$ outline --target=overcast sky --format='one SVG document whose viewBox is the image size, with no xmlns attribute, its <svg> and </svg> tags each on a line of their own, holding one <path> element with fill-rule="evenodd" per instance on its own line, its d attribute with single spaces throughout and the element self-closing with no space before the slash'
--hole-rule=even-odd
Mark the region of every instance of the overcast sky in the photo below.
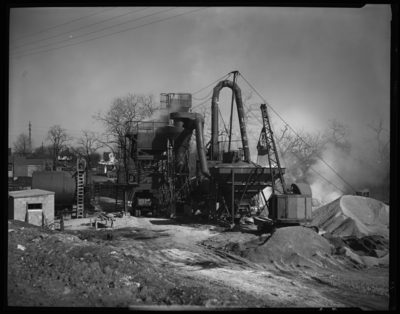
<svg viewBox="0 0 400 314">
<path fill-rule="evenodd" d="M 19 8 L 11 9 L 10 22 L 9 95 L 9 148 L 20 133 L 29 131 L 29 120 L 32 125 L 32 137 L 36 146 L 51 144 L 44 139 L 50 126 L 60 123 L 72 136 L 79 137 L 84 129 L 102 133 L 102 126 L 93 120 L 92 115 L 99 110 L 106 111 L 114 98 L 131 93 L 154 93 L 159 101 L 159 93 L 195 93 L 235 69 L 241 73 L 237 83 L 244 93 L 250 90 L 244 78 L 292 128 L 310 131 L 321 130 L 334 118 L 350 126 L 355 140 L 368 136 L 367 124 L 382 118 L 389 127 L 390 89 L 390 30 L 391 12 L 390 5 L 368 5 L 362 8 L 342 8 L 202 7 L 165 7 Z M 224 88 L 221 92 L 221 112 L 229 115 L 231 91 Z M 212 91 L 213 85 L 193 97 L 202 98 Z M 261 99 L 254 93 L 253 102 L 262 103 Z M 193 100 L 193 106 L 202 102 Z M 278 117 L 273 122 L 279 124 Z"/>
</svg>

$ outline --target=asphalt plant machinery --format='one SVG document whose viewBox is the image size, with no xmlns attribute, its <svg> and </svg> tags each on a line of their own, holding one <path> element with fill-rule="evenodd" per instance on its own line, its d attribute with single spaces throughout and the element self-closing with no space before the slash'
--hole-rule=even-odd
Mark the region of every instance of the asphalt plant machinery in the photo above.
<svg viewBox="0 0 400 314">
<path fill-rule="evenodd" d="M 283 176 L 286 171 L 280 165 L 272 131 L 269 122 L 266 109 L 262 111 L 264 124 L 258 146 L 259 154 L 268 154 L 269 167 L 265 167 L 251 161 L 241 91 L 235 81 L 238 72 L 234 70 L 234 81 L 225 80 L 218 83 L 213 90 L 211 109 L 211 115 L 212 125 L 210 145 L 207 155 L 207 161 L 199 156 L 200 171 L 197 176 L 198 181 L 196 185 L 201 192 L 203 200 L 208 198 L 209 217 L 218 221 L 226 226 L 232 227 L 244 216 L 251 216 L 251 205 L 253 199 L 261 195 L 268 207 L 268 216 L 254 221 L 261 226 L 281 224 L 287 225 L 298 224 L 303 224 L 311 221 L 311 189 L 307 184 L 301 183 L 292 185 L 290 189 L 286 189 Z M 230 129 L 228 152 L 220 149 L 221 141 L 219 141 L 219 96 L 221 89 L 226 87 L 232 89 L 231 121 L 230 125 L 232 129 L 233 98 L 236 100 L 237 112 L 241 137 L 242 147 L 237 150 L 230 150 L 231 133 Z M 273 191 L 268 201 L 266 200 L 263 191 L 266 187 L 272 187 Z"/>
<path fill-rule="evenodd" d="M 258 165 L 250 160 L 250 152 L 245 120 L 241 91 L 235 81 L 236 76 L 239 72 L 235 71 L 233 81 L 225 80 L 220 82 L 214 87 L 213 91 L 211 107 L 211 134 L 210 147 L 207 154 L 207 160 L 203 159 L 199 156 L 199 165 L 198 169 L 201 169 L 197 176 L 198 183 L 196 184 L 201 192 L 203 200 L 207 200 L 210 218 L 231 227 L 240 220 L 242 216 L 250 214 L 252 199 L 262 192 L 268 186 L 270 186 L 273 179 L 271 169 Z M 230 149 L 230 140 L 228 150 L 223 152 L 219 138 L 219 96 L 221 89 L 226 87 L 230 88 L 236 103 L 242 147 L 236 150 Z M 232 117 L 233 103 L 232 101 L 231 117 Z"/>
<path fill-rule="evenodd" d="M 182 93 L 172 93 L 168 94 L 161 94 L 161 109 L 158 117 L 147 121 L 130 121 L 127 125 L 125 151 L 130 153 L 124 155 L 124 172 L 126 183 L 130 192 L 128 198 L 132 203 L 132 208 L 134 216 L 140 216 L 144 210 L 151 211 L 156 216 L 160 210 L 166 211 L 168 215 L 173 216 L 184 212 L 185 205 L 190 206 L 190 178 L 189 155 L 190 140 L 196 128 L 197 145 L 204 154 L 203 141 L 203 127 L 204 121 L 201 115 L 188 112 L 191 105 L 191 95 Z"/>
<path fill-rule="evenodd" d="M 285 188 L 283 176 L 285 169 L 280 166 L 269 122 L 263 115 L 267 112 L 262 110 L 264 125 L 260 139 L 259 152 L 267 152 L 270 163 L 268 168 L 251 161 L 241 91 L 235 81 L 238 72 L 234 71 L 234 81 L 225 80 L 218 83 L 213 90 L 211 106 L 211 137 L 208 151 L 204 145 L 204 119 L 200 114 L 188 112 L 191 105 L 191 94 L 162 94 L 161 113 L 158 118 L 147 121 L 131 121 L 127 127 L 126 139 L 128 140 L 125 151 L 130 153 L 124 157 L 126 183 L 131 189 L 130 198 L 135 215 L 140 215 L 142 209 L 151 209 L 156 212 L 160 209 L 166 209 L 170 215 L 183 213 L 185 205 L 196 209 L 195 203 L 201 203 L 200 210 L 207 213 L 209 218 L 218 220 L 226 225 L 232 226 L 245 215 L 250 215 L 252 200 L 260 194 L 264 197 L 263 190 L 268 187 L 273 187 L 273 192 L 268 202 L 269 221 L 289 224 L 308 222 L 311 217 L 311 188 L 305 184 L 294 184 L 289 191 Z M 219 93 L 225 86 L 232 90 L 231 118 L 233 111 L 233 98 L 236 102 L 242 146 L 236 150 L 230 149 L 232 125 L 232 120 L 228 151 L 221 150 L 219 138 Z M 196 134 L 197 164 L 195 178 L 191 180 L 190 171 L 189 148 L 194 129 Z M 146 205 L 139 202 L 146 199 Z M 279 183 L 283 190 L 279 193 Z"/>
</svg>

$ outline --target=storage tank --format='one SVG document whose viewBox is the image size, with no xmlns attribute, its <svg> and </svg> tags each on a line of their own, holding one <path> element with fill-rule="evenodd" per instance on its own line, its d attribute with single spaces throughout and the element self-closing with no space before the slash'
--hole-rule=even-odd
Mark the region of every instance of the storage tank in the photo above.
<svg viewBox="0 0 400 314">
<path fill-rule="evenodd" d="M 32 189 L 40 189 L 55 192 L 55 205 L 71 205 L 74 199 L 76 192 L 76 179 L 69 172 L 59 171 L 34 171 L 32 177 Z"/>
</svg>

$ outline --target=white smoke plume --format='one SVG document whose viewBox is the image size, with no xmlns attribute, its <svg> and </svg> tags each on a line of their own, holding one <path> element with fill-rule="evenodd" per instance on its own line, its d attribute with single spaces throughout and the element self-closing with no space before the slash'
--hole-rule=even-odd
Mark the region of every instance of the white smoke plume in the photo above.
<svg viewBox="0 0 400 314">
<path fill-rule="evenodd" d="M 361 190 L 367 188 L 374 188 L 382 182 L 380 177 L 382 170 L 378 163 L 367 166 L 360 161 L 364 158 L 367 158 L 367 153 L 363 147 L 354 147 L 349 154 L 345 154 L 339 149 L 332 146 L 328 146 L 321 156 L 325 163 L 320 160 L 310 168 L 314 169 L 308 171 L 308 180 L 313 193 L 313 197 L 324 203 L 328 203 L 343 195 L 355 195 L 357 190 Z"/>
</svg>

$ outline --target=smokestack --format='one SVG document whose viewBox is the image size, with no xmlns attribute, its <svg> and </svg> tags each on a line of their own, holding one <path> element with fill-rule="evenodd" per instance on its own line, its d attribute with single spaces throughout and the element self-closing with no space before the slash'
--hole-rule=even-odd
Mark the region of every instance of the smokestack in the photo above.
<svg viewBox="0 0 400 314">
<path fill-rule="evenodd" d="M 29 144 L 31 144 L 31 123 L 29 120 Z"/>
</svg>

